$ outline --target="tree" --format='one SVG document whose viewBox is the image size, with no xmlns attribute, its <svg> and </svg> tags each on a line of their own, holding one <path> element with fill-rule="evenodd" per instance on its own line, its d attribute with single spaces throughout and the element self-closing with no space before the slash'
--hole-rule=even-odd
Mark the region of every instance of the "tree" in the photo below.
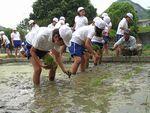
<svg viewBox="0 0 150 113">
<path fill-rule="evenodd" d="M 129 26 L 130 30 L 131 28 L 131 32 L 132 34 L 130 35 L 137 36 L 138 29 L 137 25 L 138 19 L 137 13 L 133 7 L 132 5 L 127 2 L 115 2 L 104 12 L 107 12 L 111 19 L 112 23 L 113 26 L 111 27 L 115 30 L 117 30 L 118 25 L 120 21 L 124 16 L 125 18 L 125 15 L 129 12 L 133 14 L 133 21 Z"/>
<path fill-rule="evenodd" d="M 42 25 L 46 25 L 46 26 L 50 23 L 50 19 L 51 21 L 53 17 L 57 17 L 59 18 L 60 16 L 64 16 L 66 18 L 66 22 L 67 22 L 72 26 L 74 23 L 74 19 L 76 15 L 77 8 L 81 6 L 85 8 L 87 15 L 86 15 L 90 22 L 96 15 L 96 10 L 91 4 L 89 0 L 36 0 L 38 1 L 34 2 L 33 7 L 33 12 L 34 13 L 30 14 L 30 19 L 31 19 L 35 20 L 38 24 L 44 26 Z"/>
</svg>

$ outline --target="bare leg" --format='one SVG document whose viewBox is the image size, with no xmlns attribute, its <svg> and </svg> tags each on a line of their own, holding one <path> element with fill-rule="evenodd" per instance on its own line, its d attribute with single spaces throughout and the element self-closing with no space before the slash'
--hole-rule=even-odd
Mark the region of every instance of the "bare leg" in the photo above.
<svg viewBox="0 0 150 113">
<path fill-rule="evenodd" d="M 85 52 L 84 56 L 85 62 L 85 68 L 88 68 L 89 67 L 89 63 L 90 55 L 88 52 Z"/>
<path fill-rule="evenodd" d="M 71 72 L 72 74 L 76 74 L 77 71 L 80 63 L 81 63 L 81 57 L 77 56 L 74 56 L 73 60 L 74 58 L 74 62 L 71 67 Z"/>
<path fill-rule="evenodd" d="M 104 50 L 106 55 L 110 54 L 108 52 L 108 44 L 104 44 Z"/>
<path fill-rule="evenodd" d="M 55 62 L 52 67 L 49 71 L 49 79 L 50 81 L 54 81 L 56 73 L 57 68 L 57 64 Z"/>
<path fill-rule="evenodd" d="M 6 48 L 7 57 L 9 58 L 10 56 L 10 49 L 8 48 Z"/>
<path fill-rule="evenodd" d="M 31 56 L 30 61 L 32 65 L 34 70 L 33 75 L 33 81 L 34 85 L 39 85 L 40 83 L 40 75 L 42 71 L 42 68 L 37 64 L 35 60 L 34 60 Z"/>
<path fill-rule="evenodd" d="M 82 59 L 81 62 L 80 67 L 80 71 L 83 72 L 84 72 L 86 68 L 86 64 L 85 57 L 84 54 L 81 59 Z"/>
<path fill-rule="evenodd" d="M 15 48 L 15 56 L 17 59 L 17 56 L 18 48 Z"/>
</svg>

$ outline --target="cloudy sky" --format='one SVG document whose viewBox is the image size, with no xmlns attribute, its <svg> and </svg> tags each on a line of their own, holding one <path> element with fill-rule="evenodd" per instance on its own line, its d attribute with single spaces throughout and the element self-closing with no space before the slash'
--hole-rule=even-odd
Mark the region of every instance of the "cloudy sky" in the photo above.
<svg viewBox="0 0 150 113">
<path fill-rule="evenodd" d="M 37 1 L 35 0 L 0 0 L 0 25 L 6 27 L 15 27 L 18 23 L 19 25 L 20 21 L 24 19 L 24 18 L 28 18 L 30 13 L 32 12 L 32 5 L 34 1 Z M 98 10 L 97 12 L 100 14 L 101 13 L 105 10 L 115 1 L 117 0 L 91 0 L 91 2 Z M 135 2 L 135 3 L 139 3 L 142 7 L 146 8 L 150 7 L 150 1 L 148 0 L 131 0 Z"/>
</svg>

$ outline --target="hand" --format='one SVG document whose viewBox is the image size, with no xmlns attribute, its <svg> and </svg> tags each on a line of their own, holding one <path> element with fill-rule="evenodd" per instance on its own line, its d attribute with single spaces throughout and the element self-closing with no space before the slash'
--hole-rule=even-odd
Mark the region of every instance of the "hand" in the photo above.
<svg viewBox="0 0 150 113">
<path fill-rule="evenodd" d="M 96 61 L 100 58 L 100 57 L 96 52 L 94 56 L 94 57 Z"/>
<path fill-rule="evenodd" d="M 64 73 L 68 75 L 69 79 L 71 76 L 71 72 L 68 70 L 64 71 Z"/>
</svg>

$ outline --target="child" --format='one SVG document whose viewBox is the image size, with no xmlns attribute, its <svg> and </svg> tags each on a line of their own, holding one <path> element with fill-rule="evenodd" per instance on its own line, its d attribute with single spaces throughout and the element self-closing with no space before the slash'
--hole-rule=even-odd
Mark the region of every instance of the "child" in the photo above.
<svg viewBox="0 0 150 113">
<path fill-rule="evenodd" d="M 95 52 L 94 51 L 92 48 L 91 40 L 95 34 L 97 36 L 101 35 L 102 31 L 105 27 L 105 22 L 103 20 L 99 19 L 98 18 L 95 22 L 95 26 L 85 26 L 78 29 L 74 32 L 71 40 L 71 47 L 70 45 L 69 50 L 71 54 L 71 55 L 73 58 L 74 62 L 71 67 L 71 72 L 72 74 L 76 74 L 77 71 L 80 64 L 80 69 L 81 71 L 85 71 L 85 70 L 87 63 L 88 58 L 87 57 L 84 52 L 85 50 L 85 48 L 93 55 L 95 60 L 99 59 L 99 55 Z"/>
<path fill-rule="evenodd" d="M 20 34 L 17 30 L 16 28 L 11 29 L 14 31 L 11 33 L 11 40 L 12 44 L 15 49 L 15 56 L 17 59 L 18 55 L 18 51 L 21 47 L 21 43 Z"/>
<path fill-rule="evenodd" d="M 53 29 L 54 29 L 55 25 L 58 23 L 58 18 L 54 17 L 52 23 L 48 25 L 48 28 Z"/>
<path fill-rule="evenodd" d="M 48 67 L 46 65 L 42 64 L 43 63 L 39 60 L 46 55 L 49 55 L 54 57 L 55 58 L 55 62 L 54 63 L 59 65 L 63 72 L 69 75 L 71 74 L 66 70 L 66 69 L 62 63 L 61 56 L 58 50 L 59 47 L 64 45 L 69 46 L 70 44 L 69 42 L 71 38 L 72 34 L 71 28 L 65 25 L 64 25 L 59 28 L 60 29 L 56 29 L 50 30 L 49 28 L 45 27 L 40 28 L 36 33 L 36 34 L 33 38 L 29 38 L 34 41 L 31 41 L 31 48 L 27 48 L 28 53 L 27 56 L 29 58 L 34 70 L 33 77 L 33 81 L 35 85 L 39 85 L 40 83 L 40 75 L 42 70 L 42 66 L 44 68 Z M 52 65 L 49 72 L 49 80 L 53 81 L 55 79 L 55 75 L 57 67 L 57 65 Z"/>
<path fill-rule="evenodd" d="M 103 32 L 105 42 L 104 45 L 104 51 L 107 56 L 108 54 L 108 43 L 110 39 L 109 34 L 110 30 L 112 26 L 111 20 L 109 16 L 104 16 L 104 18 L 103 19 L 105 23 L 106 21 L 106 26 Z"/>
<path fill-rule="evenodd" d="M 7 57 L 9 58 L 10 56 L 10 42 L 8 38 L 5 34 L 4 31 L 1 31 L 0 35 L 1 35 L 3 41 L 1 45 L 2 46 L 5 48 L 6 48 Z"/>
<path fill-rule="evenodd" d="M 75 18 L 74 30 L 76 30 L 81 27 L 88 25 L 88 20 L 86 16 L 85 18 L 85 9 L 83 7 L 79 7 L 77 11 L 77 16 Z"/>
</svg>

